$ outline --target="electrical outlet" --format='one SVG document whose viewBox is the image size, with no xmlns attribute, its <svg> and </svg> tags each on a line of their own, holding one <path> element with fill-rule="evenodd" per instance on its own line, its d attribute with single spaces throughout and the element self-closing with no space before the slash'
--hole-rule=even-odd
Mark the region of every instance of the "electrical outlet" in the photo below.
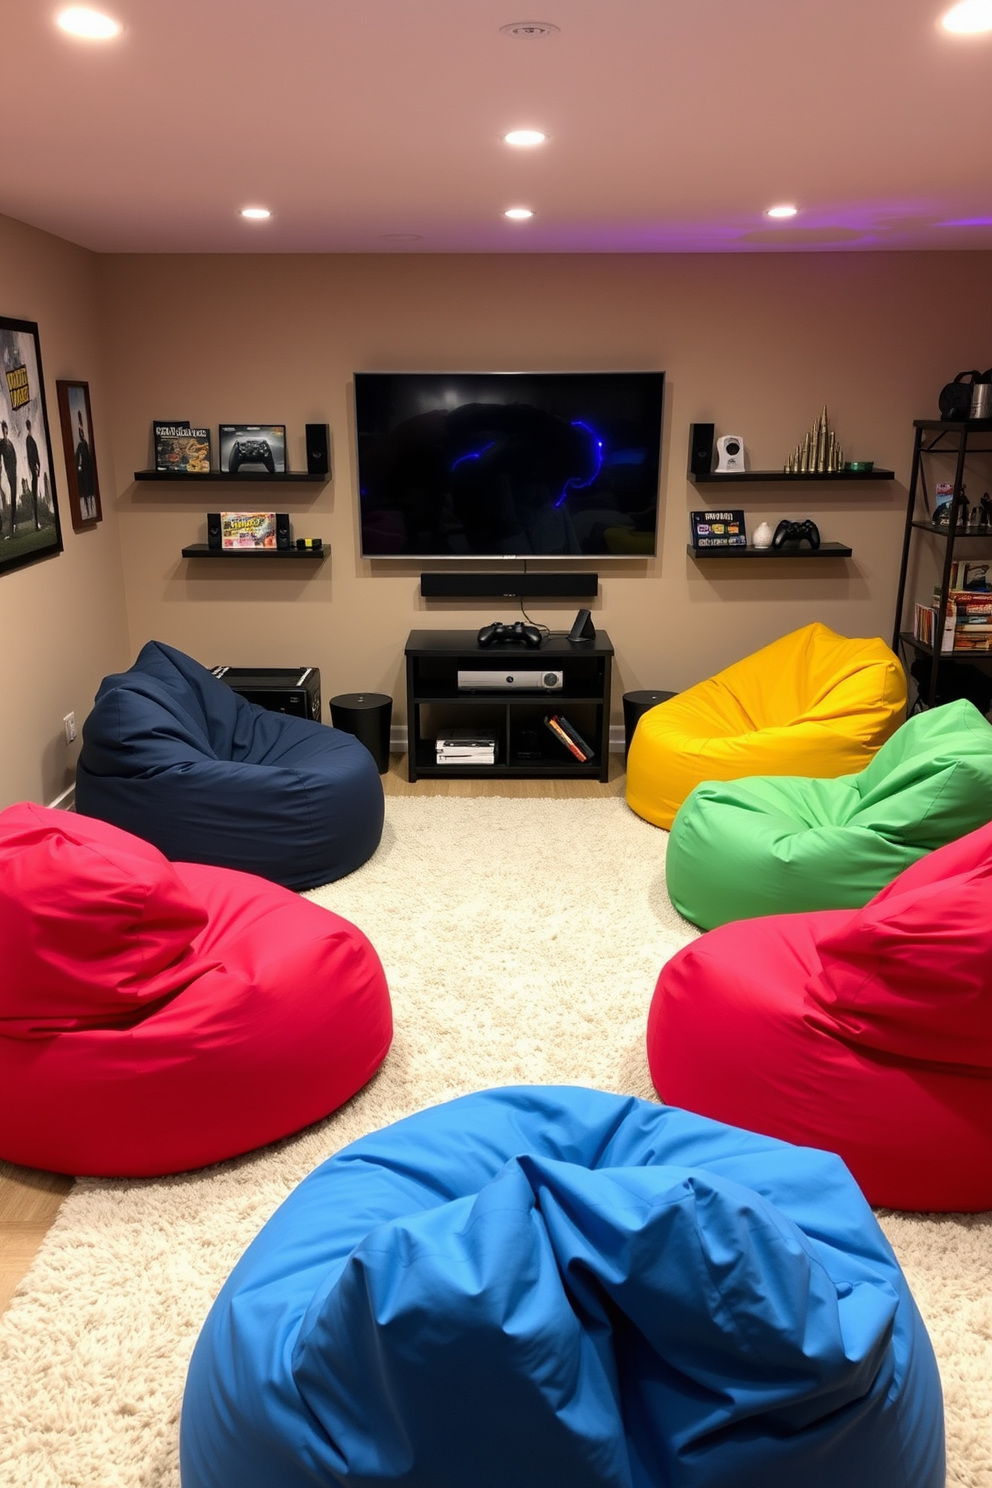
<svg viewBox="0 0 992 1488">
<path fill-rule="evenodd" d="M 67 745 L 73 743 L 76 738 L 76 730 L 75 715 L 72 710 L 64 716 L 63 721 L 65 740 Z"/>
</svg>

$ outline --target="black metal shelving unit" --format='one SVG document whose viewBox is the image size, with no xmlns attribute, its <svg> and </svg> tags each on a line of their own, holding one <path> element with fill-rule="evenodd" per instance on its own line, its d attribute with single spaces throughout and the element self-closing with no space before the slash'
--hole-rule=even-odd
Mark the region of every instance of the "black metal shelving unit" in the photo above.
<svg viewBox="0 0 992 1488">
<path fill-rule="evenodd" d="M 951 570 L 957 543 L 981 541 L 992 545 L 992 527 L 963 527 L 959 521 L 963 508 L 965 466 L 969 455 L 992 455 L 992 419 L 961 421 L 914 420 L 914 451 L 909 485 L 892 642 L 893 650 L 913 651 L 932 660 L 925 702 L 927 707 L 934 705 L 940 662 L 961 663 L 992 662 L 992 652 L 947 651 L 940 648 L 948 606 Z M 945 543 L 934 633 L 938 645 L 929 645 L 916 638 L 913 627 L 905 628 L 908 571 L 915 533 L 924 533 Z M 954 472 L 948 522 L 937 524 L 932 519 L 935 507 L 931 499 L 926 460 L 932 455 L 954 460 Z"/>
</svg>

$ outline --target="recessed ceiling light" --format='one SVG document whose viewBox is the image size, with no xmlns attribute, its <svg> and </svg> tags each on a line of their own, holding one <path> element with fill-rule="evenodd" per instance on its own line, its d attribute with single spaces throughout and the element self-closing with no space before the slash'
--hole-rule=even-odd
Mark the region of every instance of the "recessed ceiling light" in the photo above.
<svg viewBox="0 0 992 1488">
<path fill-rule="evenodd" d="M 962 0 L 942 16 L 941 24 L 946 30 L 958 34 L 975 34 L 992 30 L 992 0 Z"/>
<path fill-rule="evenodd" d="M 789 204 L 781 204 L 767 210 L 766 215 L 771 218 L 778 219 L 795 217 L 799 209 L 796 206 Z"/>
<path fill-rule="evenodd" d="M 560 28 L 552 23 L 533 21 L 523 21 L 504 25 L 499 28 L 501 33 L 518 39 L 539 39 L 553 35 L 558 34 Z"/>
<path fill-rule="evenodd" d="M 523 128 L 510 131 L 503 136 L 504 143 L 517 147 L 531 147 L 544 143 L 548 137 L 541 131 L 534 129 Z"/>
<path fill-rule="evenodd" d="M 525 220 L 531 218 L 534 214 L 531 209 L 524 207 L 515 207 L 506 210 L 503 215 L 512 220 Z"/>
<path fill-rule="evenodd" d="M 270 210 L 266 208 L 258 206 L 242 208 L 240 215 L 246 219 L 255 220 L 264 220 L 270 218 L 271 214 Z"/>
<path fill-rule="evenodd" d="M 60 12 L 57 17 L 57 24 L 64 31 L 73 36 L 88 39 L 110 39 L 120 34 L 123 28 L 120 23 L 109 16 L 83 6 L 72 6 Z"/>
</svg>

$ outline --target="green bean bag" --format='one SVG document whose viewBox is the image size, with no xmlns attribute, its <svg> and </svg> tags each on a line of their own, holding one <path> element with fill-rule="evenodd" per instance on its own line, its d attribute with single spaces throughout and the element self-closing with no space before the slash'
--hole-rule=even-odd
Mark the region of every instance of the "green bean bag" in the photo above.
<svg viewBox="0 0 992 1488">
<path fill-rule="evenodd" d="M 861 907 L 897 875 L 926 854 L 992 821 L 992 726 L 970 702 L 961 699 L 911 717 L 879 750 L 864 771 L 830 780 L 796 776 L 756 776 L 730 781 L 706 781 L 692 791 L 674 818 L 667 849 L 666 876 L 671 903 L 690 921 L 707 930 L 731 921 L 781 913 Z"/>
</svg>

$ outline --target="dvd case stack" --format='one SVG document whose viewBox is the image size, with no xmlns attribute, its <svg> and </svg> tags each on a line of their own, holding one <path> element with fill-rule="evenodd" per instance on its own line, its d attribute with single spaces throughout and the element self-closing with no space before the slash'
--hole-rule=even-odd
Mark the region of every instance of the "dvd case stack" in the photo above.
<svg viewBox="0 0 992 1488">
<path fill-rule="evenodd" d="M 436 738 L 436 759 L 438 764 L 462 764 L 493 765 L 496 761 L 496 738 L 492 732 L 464 729 L 454 729 Z"/>
</svg>

